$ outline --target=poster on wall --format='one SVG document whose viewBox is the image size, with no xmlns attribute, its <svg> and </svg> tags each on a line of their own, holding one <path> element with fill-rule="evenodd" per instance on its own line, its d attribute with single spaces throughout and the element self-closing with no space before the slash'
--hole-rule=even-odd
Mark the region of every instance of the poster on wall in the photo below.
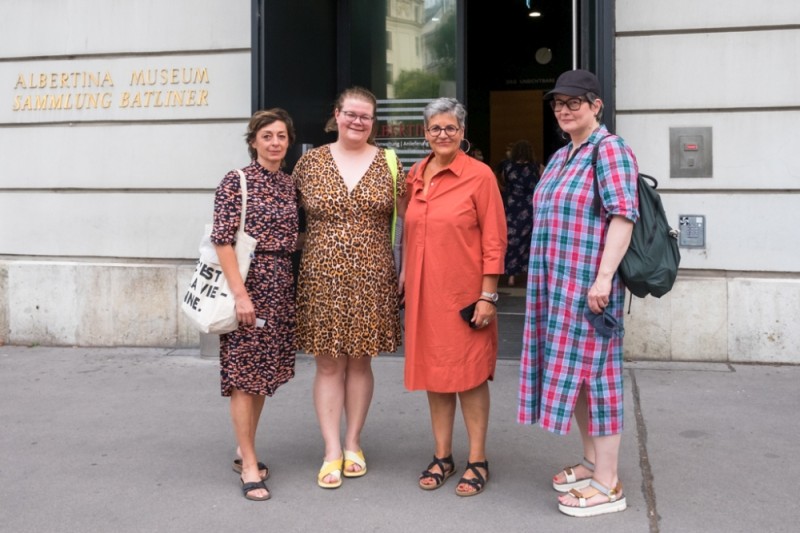
<svg viewBox="0 0 800 533">
<path fill-rule="evenodd" d="M 413 164 L 421 159 L 430 152 L 430 148 L 425 140 L 424 132 L 423 111 L 425 107 L 433 99 L 392 99 L 388 100 L 378 100 L 377 127 L 376 143 L 383 148 L 390 148 L 395 150 L 405 169 L 409 169 Z"/>
</svg>

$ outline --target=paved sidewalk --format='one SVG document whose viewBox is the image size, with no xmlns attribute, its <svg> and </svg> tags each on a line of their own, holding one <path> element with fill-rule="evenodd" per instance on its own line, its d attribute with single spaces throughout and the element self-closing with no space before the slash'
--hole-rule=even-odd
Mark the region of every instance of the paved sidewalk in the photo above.
<svg viewBox="0 0 800 533">
<path fill-rule="evenodd" d="M 0 532 L 217 532 L 221 531 L 480 532 L 566 531 L 575 532 L 794 532 L 800 513 L 795 487 L 799 478 L 800 367 L 670 363 L 633 363 L 626 365 L 626 410 L 620 474 L 626 488 L 628 511 L 588 520 L 560 515 L 549 479 L 559 468 L 581 459 L 577 429 L 567 437 L 556 437 L 537 427 L 519 426 L 515 421 L 518 362 L 501 359 L 493 384 L 489 450 L 491 477 L 485 493 L 471 499 L 455 496 L 455 478 L 435 492 L 418 490 L 416 477 L 433 455 L 425 394 L 405 392 L 402 385 L 403 357 L 383 355 L 374 361 L 376 392 L 363 438 L 370 473 L 330 492 L 316 487 L 315 477 L 323 454 L 311 397 L 314 364 L 309 356 L 298 357 L 297 376 L 266 403 L 258 443 L 262 459 L 270 463 L 272 500 L 264 502 L 245 501 L 230 465 L 235 449 L 226 400 L 219 397 L 218 364 L 193 350 L 23 347 L 0 346 Z M 458 418 L 454 452 L 461 470 L 466 458 L 466 435 Z"/>
</svg>

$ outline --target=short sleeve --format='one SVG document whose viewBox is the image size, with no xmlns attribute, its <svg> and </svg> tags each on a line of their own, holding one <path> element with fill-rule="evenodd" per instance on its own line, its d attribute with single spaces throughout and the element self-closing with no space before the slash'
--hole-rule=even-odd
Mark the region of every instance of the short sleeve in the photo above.
<svg viewBox="0 0 800 533">
<path fill-rule="evenodd" d="M 242 200 L 240 179 L 237 172 L 231 171 L 225 176 L 216 189 L 214 204 L 214 218 L 211 236 L 211 242 L 216 245 L 234 244 L 240 221 Z"/>
<path fill-rule="evenodd" d="M 599 150 L 596 169 L 599 189 L 601 193 L 604 208 L 609 216 L 618 215 L 635 222 L 639 217 L 637 192 L 638 174 L 638 165 L 635 157 L 629 146 L 620 137 L 614 136 L 601 142 Z"/>
</svg>

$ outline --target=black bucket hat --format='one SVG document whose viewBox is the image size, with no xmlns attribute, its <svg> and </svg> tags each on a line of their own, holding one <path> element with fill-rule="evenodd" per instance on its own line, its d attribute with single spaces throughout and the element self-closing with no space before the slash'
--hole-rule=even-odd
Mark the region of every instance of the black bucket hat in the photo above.
<svg viewBox="0 0 800 533">
<path fill-rule="evenodd" d="M 583 96 L 590 92 L 600 97 L 600 85 L 596 76 L 587 70 L 579 69 L 563 72 L 557 79 L 555 87 L 544 95 L 544 99 L 548 100 L 553 98 L 555 94 L 561 94 L 573 97 Z"/>
</svg>

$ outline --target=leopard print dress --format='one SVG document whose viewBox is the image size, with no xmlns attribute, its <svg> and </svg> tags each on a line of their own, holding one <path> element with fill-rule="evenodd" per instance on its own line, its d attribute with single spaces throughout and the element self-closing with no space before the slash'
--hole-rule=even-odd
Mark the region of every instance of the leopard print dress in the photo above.
<svg viewBox="0 0 800 533">
<path fill-rule="evenodd" d="M 393 180 L 383 150 L 379 150 L 367 171 L 352 191 L 348 191 L 328 145 L 308 151 L 296 164 L 293 174 L 307 218 L 307 235 L 299 273 L 297 304 L 297 340 L 299 349 L 315 355 L 360 357 L 375 356 L 380 352 L 394 352 L 400 346 L 401 338 L 396 277 L 391 238 L 391 223 L 394 206 Z M 402 183 L 402 168 L 398 163 L 398 184 Z"/>
</svg>

